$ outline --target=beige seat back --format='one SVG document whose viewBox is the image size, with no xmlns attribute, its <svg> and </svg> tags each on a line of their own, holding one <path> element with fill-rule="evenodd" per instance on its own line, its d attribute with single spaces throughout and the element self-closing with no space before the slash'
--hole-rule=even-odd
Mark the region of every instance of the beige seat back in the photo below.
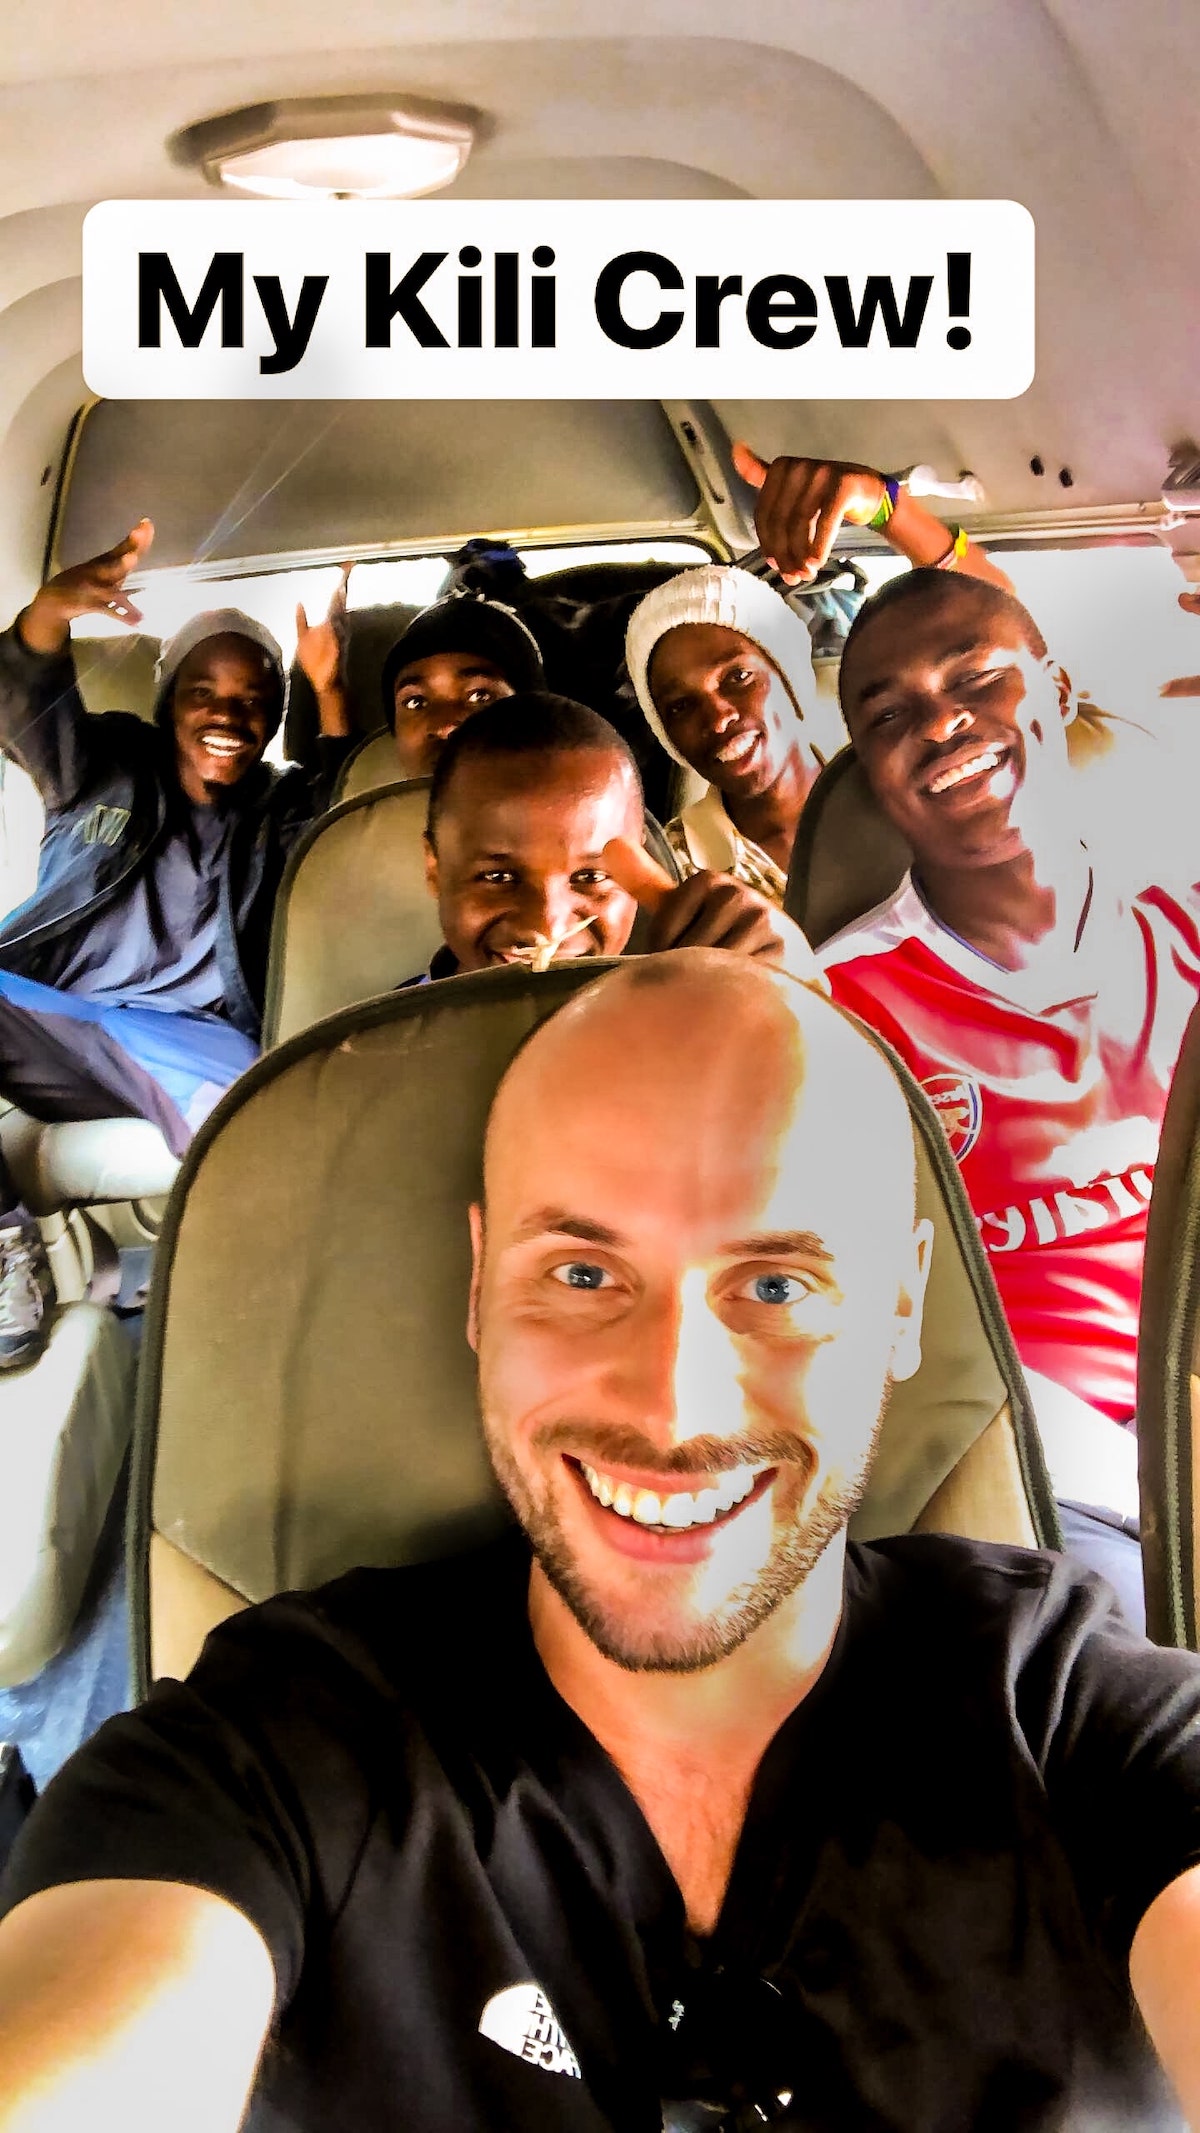
<svg viewBox="0 0 1200 2133">
<path fill-rule="evenodd" d="M 55 1312 L 45 1348 L 33 1364 L 0 1375 L 0 1451 L 5 1467 L 0 1497 L 0 1690 L 28 1682 L 62 1651 L 74 1629 L 129 1442 L 134 1395 L 134 1360 L 127 1334 L 109 1311 L 85 1302 L 73 1302 Z"/>
<path fill-rule="evenodd" d="M 340 803 L 311 825 L 292 852 L 276 902 L 264 1017 L 264 1046 L 282 1042 L 331 1012 L 394 989 L 424 971 L 442 940 L 436 904 L 426 885 L 423 840 L 430 779 L 378 787 Z M 646 816 L 646 847 L 675 880 L 678 865 L 654 817 Z M 640 945 L 637 928 L 630 946 Z"/>
<path fill-rule="evenodd" d="M 425 778 L 370 791 L 340 803 L 312 824 L 292 850 L 275 905 L 264 1017 L 264 1046 L 276 1044 L 340 1008 L 395 988 L 424 970 L 441 941 L 436 905 L 425 884 L 423 837 L 430 781 Z"/>
<path fill-rule="evenodd" d="M 892 895 L 912 861 L 911 848 L 884 817 L 868 787 L 853 748 L 847 747 L 834 756 L 820 773 L 805 802 L 793 851 L 784 909 L 800 925 L 814 947 L 821 947 L 832 935 Z"/>
<path fill-rule="evenodd" d="M 400 765 L 394 735 L 386 728 L 369 735 L 359 744 L 343 765 L 335 785 L 334 796 L 335 803 L 396 783 L 400 778 Z"/>
<path fill-rule="evenodd" d="M 132 713 L 148 721 L 152 718 L 155 698 L 154 672 L 160 649 L 159 639 L 139 634 L 123 633 L 118 637 L 76 639 L 72 645 L 80 694 L 87 710 L 93 714 L 117 710 Z"/>
<path fill-rule="evenodd" d="M 1200 1007 L 1191 1016 L 1167 1104 L 1148 1217 L 1139 1326 L 1137 1416 L 1142 1548 L 1149 1633 L 1157 1642 L 1200 1650 L 1200 1525 L 1195 1484 L 1200 1470 Z"/>
<path fill-rule="evenodd" d="M 264 1057 L 232 1090 L 195 1140 L 167 1213 L 147 1320 L 139 1394 L 135 1491 L 135 1610 L 147 1673 L 186 1672 L 212 1622 L 279 1589 L 311 1586 L 357 1564 L 398 1564 L 444 1547 L 500 1515 L 479 1434 L 473 1360 L 464 1332 L 469 1266 L 467 1207 L 477 1192 L 483 1125 L 500 1074 L 527 1031 L 609 965 L 563 965 L 542 977 L 515 970 L 478 973 L 369 1003 L 331 1018 Z M 870 1490 L 855 1523 L 864 1537 L 922 1527 L 1029 1543 L 1056 1539 L 1054 1508 L 1019 1368 L 953 1161 L 931 1107 L 901 1071 L 919 1135 L 921 1205 L 936 1227 L 922 1366 L 891 1398 Z"/>
</svg>

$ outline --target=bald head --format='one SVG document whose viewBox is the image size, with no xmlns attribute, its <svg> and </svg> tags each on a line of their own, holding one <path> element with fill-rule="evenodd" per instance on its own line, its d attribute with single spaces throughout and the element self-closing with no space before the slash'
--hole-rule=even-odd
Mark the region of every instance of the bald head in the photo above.
<svg viewBox="0 0 1200 2133">
<path fill-rule="evenodd" d="M 880 1053 L 834 1006 L 794 980 L 716 951 L 678 950 L 607 974 L 542 1025 L 509 1067 L 492 1109 L 485 1154 L 485 1211 L 476 1210 L 472 1333 L 479 1352 L 482 1413 L 493 1461 L 549 1579 L 600 1648 L 626 1666 L 703 1666 L 732 1649 L 802 1581 L 860 1498 L 889 1380 L 916 1367 L 928 1226 L 914 1224 L 914 1147 L 905 1097 Z"/>
<path fill-rule="evenodd" d="M 501 1083 L 489 1119 L 485 1163 L 489 1205 L 529 1174 L 530 1151 L 546 1147 L 561 1168 L 567 1147 L 599 1139 L 610 1161 L 625 1156 L 645 1178 L 678 1166 L 678 1185 L 712 1196 L 720 1172 L 755 1162 L 777 1171 L 782 1191 L 799 1184 L 796 1163 L 822 1147 L 822 1167 L 834 1175 L 849 1212 L 861 1205 L 873 1221 L 906 1236 L 913 1221 L 914 1158 L 911 1122 L 902 1089 L 875 1045 L 821 995 L 781 972 L 710 950 L 695 949 L 631 960 L 574 998 L 527 1039 Z"/>
</svg>

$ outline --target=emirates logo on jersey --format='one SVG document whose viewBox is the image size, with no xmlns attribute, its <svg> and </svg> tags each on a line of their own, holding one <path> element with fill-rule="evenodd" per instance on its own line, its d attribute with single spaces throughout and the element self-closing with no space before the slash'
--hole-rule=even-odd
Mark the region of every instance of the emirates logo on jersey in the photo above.
<svg viewBox="0 0 1200 2133">
<path fill-rule="evenodd" d="M 960 1163 L 976 1144 L 981 1129 L 983 1110 L 982 1096 L 978 1083 L 962 1073 L 942 1072 L 926 1078 L 920 1085 L 937 1112 L 952 1153 Z"/>
<path fill-rule="evenodd" d="M 485 2006 L 478 2025 L 478 2032 L 514 2055 L 549 2072 L 581 2078 L 580 2066 L 547 1996 L 535 1982 L 519 1983 L 493 1995 Z"/>
</svg>

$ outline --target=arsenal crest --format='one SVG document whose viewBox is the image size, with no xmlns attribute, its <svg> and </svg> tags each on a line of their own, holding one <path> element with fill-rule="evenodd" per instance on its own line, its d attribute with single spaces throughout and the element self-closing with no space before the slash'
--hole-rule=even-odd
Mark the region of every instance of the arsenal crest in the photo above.
<svg viewBox="0 0 1200 2133">
<path fill-rule="evenodd" d="M 981 1128 L 983 1104 L 980 1088 L 972 1078 L 961 1073 L 943 1072 L 928 1077 L 920 1084 L 936 1110 L 953 1154 L 960 1163 L 975 1145 Z"/>
</svg>

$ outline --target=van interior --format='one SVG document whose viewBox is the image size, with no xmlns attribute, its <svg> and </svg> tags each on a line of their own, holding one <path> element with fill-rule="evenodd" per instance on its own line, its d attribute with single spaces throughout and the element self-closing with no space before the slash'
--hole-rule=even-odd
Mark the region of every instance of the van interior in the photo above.
<svg viewBox="0 0 1200 2133">
<path fill-rule="evenodd" d="M 117 19 L 69 0 L 17 0 L 0 63 L 0 618 L 13 617 L 47 575 L 107 548 L 145 513 L 157 531 L 134 590 L 145 619 L 135 634 L 108 617 L 75 626 L 77 664 L 87 709 L 151 712 L 156 646 L 200 607 L 243 606 L 294 652 L 296 603 L 321 614 L 346 563 L 363 741 L 377 728 L 371 675 L 404 620 L 434 598 L 468 540 L 510 545 L 547 590 L 584 610 L 658 582 L 669 570 L 754 552 L 753 495 L 732 468 L 732 442 L 908 472 L 935 509 L 995 552 L 1077 684 L 1130 727 L 1141 783 L 1102 761 L 1130 846 L 1195 818 L 1200 627 L 1176 601 L 1200 576 L 1199 50 L 1178 0 L 1032 0 L 890 0 L 869 15 L 799 0 L 786 10 L 610 6 L 602 20 L 551 0 L 531 12 L 469 0 L 439 12 L 392 0 L 166 8 L 131 0 Z M 432 1119 L 430 1090 L 390 1071 L 412 1016 L 425 1014 L 451 1075 L 463 1069 L 451 1010 L 377 998 L 427 961 L 430 915 L 410 863 L 377 874 L 367 841 L 415 810 L 376 806 L 388 769 L 386 740 L 338 805 L 341 842 L 313 841 L 277 929 L 269 1051 L 180 1166 L 141 1120 L 47 1127 L 9 1110 L 0 1141 L 42 1228 L 59 1298 L 54 1335 L 37 1366 L 0 1381 L 0 1736 L 24 1742 L 41 1777 L 94 1720 L 126 1660 L 122 1526 L 132 1448 L 131 1560 L 138 1680 L 179 1664 L 222 1611 L 355 1559 L 403 1559 L 417 1530 L 448 1528 L 487 1509 L 484 1478 L 451 1431 L 420 1502 L 395 1489 L 379 1519 L 377 1432 L 318 1437 L 348 1381 L 337 1335 L 357 1309 L 367 1385 L 387 1383 L 393 1360 L 378 1319 L 338 1288 L 362 1253 L 376 1273 L 388 1248 L 370 1186 L 381 1159 L 428 1163 L 401 1109 Z M 791 266 L 802 272 L 805 230 L 847 199 L 1017 198 L 1037 228 L 1038 350 L 1035 384 L 1008 402 L 103 402 L 88 393 L 80 368 L 82 218 L 101 199 L 211 199 L 188 130 L 231 111 L 293 98 L 383 92 L 448 101 L 477 113 L 474 148 L 447 199 L 783 199 L 795 204 Z M 988 1313 L 969 1243 L 940 1309 L 972 1358 L 947 1454 L 896 1485 L 888 1517 L 1050 1541 L 1054 1515 L 1018 1365 Z M 1149 1432 L 1141 1471 L 1152 1633 L 1200 1649 L 1190 1422 L 1200 1380 L 1191 1291 L 1172 1316 L 1170 1425 Z M 351 1028 L 363 1038 L 358 1139 L 338 1152 L 334 1098 L 321 1096 L 325 1191 L 340 1201 L 345 1236 L 314 1252 L 314 1209 L 285 1184 L 297 1118 Z M 38 798 L 18 766 L 0 760 L 0 917 L 31 893 L 43 823 Z M 838 909 L 870 907 L 875 849 L 851 812 L 832 842 Z M 900 565 L 876 533 L 843 527 L 830 584 L 875 586 Z M 534 1009 L 514 981 L 509 1009 L 478 1039 L 465 1116 Z M 1167 1267 L 1200 1228 L 1200 1181 L 1173 1193 Z M 301 677 L 275 755 L 299 749 L 312 716 Z M 837 628 L 816 643 L 822 691 L 836 728 Z M 290 1411 L 263 1408 L 261 1372 L 305 1392 Z M 331 975 L 327 912 L 351 938 L 344 969 Z M 255 1176 L 253 1224 L 232 1223 L 240 1174 Z M 429 1444 L 428 1388 L 410 1418 L 414 1443 Z M 650 804 L 663 815 L 679 797 L 665 767 Z M 953 1470 L 985 1436 L 989 1445 L 947 1497 Z M 347 895 L 345 865 L 383 888 Z M 149 1294 L 140 1391 L 136 1346 Z M 459 1008 L 461 1045 L 480 1004 Z"/>
</svg>

